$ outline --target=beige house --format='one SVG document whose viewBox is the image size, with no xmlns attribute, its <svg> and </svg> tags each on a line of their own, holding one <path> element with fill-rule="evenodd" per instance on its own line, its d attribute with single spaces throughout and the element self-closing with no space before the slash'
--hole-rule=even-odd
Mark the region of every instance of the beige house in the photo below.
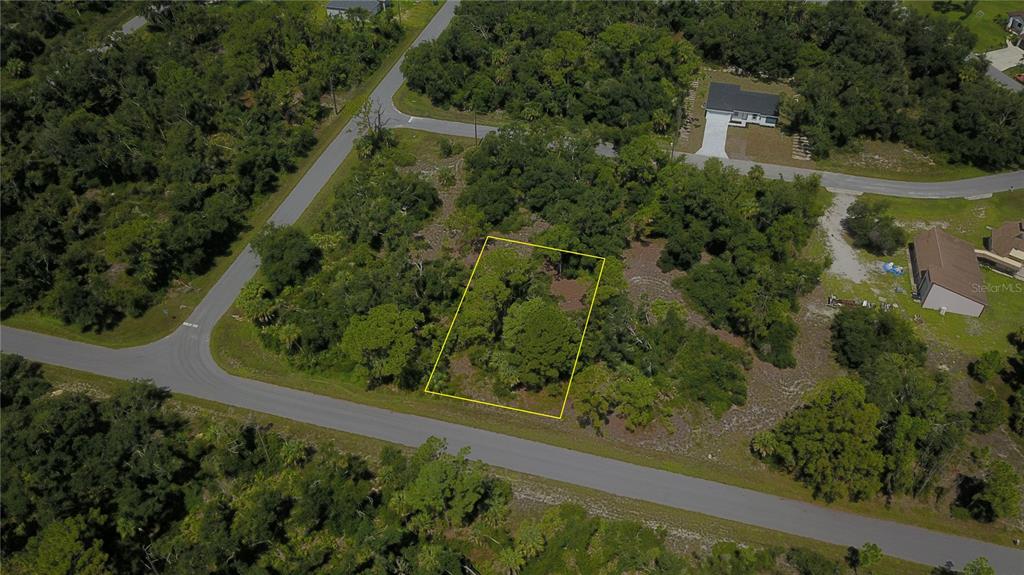
<svg viewBox="0 0 1024 575">
<path fill-rule="evenodd" d="M 994 229 L 990 237 L 986 239 L 985 243 L 987 249 L 1003 257 L 1013 259 L 1019 261 L 1024 262 L 1024 220 L 1007 222 Z"/>
<path fill-rule="evenodd" d="M 987 304 L 984 282 L 974 249 L 969 243 L 953 236 L 938 228 L 933 228 L 919 234 L 910 246 L 910 260 L 914 281 L 922 307 L 974 317 L 980 316 Z"/>
<path fill-rule="evenodd" d="M 1006 222 L 993 230 L 990 237 L 984 239 L 985 249 L 976 251 L 979 260 L 996 271 L 1024 281 L 1024 220 Z"/>
</svg>

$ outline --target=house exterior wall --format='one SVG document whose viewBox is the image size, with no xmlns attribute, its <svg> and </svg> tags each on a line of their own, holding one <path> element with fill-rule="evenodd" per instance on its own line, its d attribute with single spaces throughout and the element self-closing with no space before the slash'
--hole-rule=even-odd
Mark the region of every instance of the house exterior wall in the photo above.
<svg viewBox="0 0 1024 575">
<path fill-rule="evenodd" d="M 922 299 L 922 306 L 927 309 L 933 309 L 940 310 L 944 307 L 949 312 L 972 317 L 979 317 L 984 310 L 984 305 L 951 291 L 942 286 L 924 281 L 919 289 Z"/>
<path fill-rule="evenodd" d="M 710 108 L 705 109 L 711 112 L 726 113 L 731 115 L 729 123 L 730 126 L 745 127 L 751 123 L 767 127 L 775 127 L 778 122 L 778 116 L 768 116 L 734 110 L 717 110 Z"/>
<path fill-rule="evenodd" d="M 734 111 L 730 120 L 730 125 L 742 127 L 745 127 L 751 123 L 767 127 L 773 127 L 777 124 L 778 118 L 774 116 L 767 116 L 745 112 Z"/>
<path fill-rule="evenodd" d="M 746 112 L 733 112 L 729 122 L 729 126 L 737 126 L 744 128 L 750 124 L 755 124 L 769 128 L 774 128 L 778 122 L 778 118 L 771 116 L 762 116 L 759 114 L 753 114 Z"/>
</svg>

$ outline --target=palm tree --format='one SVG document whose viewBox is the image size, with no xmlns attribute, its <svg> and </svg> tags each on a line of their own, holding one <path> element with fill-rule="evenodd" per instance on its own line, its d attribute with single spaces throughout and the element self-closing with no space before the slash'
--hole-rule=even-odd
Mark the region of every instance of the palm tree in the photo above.
<svg viewBox="0 0 1024 575">
<path fill-rule="evenodd" d="M 520 553 L 514 546 L 508 546 L 503 548 L 499 552 L 495 562 L 496 570 L 507 575 L 518 575 L 524 562 Z"/>
<path fill-rule="evenodd" d="M 521 555 L 525 559 L 530 559 L 537 556 L 544 550 L 545 544 L 545 538 L 538 523 L 531 522 L 522 526 L 516 537 L 517 541 L 516 545 Z"/>
</svg>

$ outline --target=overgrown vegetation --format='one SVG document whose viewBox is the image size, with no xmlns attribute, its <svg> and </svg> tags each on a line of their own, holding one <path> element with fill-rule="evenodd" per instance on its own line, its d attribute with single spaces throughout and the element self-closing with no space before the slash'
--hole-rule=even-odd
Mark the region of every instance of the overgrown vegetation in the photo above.
<svg viewBox="0 0 1024 575">
<path fill-rule="evenodd" d="M 976 402 L 972 418 L 973 428 L 980 433 L 987 433 L 1006 422 L 1014 433 L 1024 436 L 1024 327 L 1006 336 L 1016 351 L 1008 357 L 995 350 L 987 352 L 970 364 L 968 370 L 978 382 L 985 385 L 985 390 L 980 400 Z M 997 385 L 1001 381 L 1009 390 L 1009 396 L 1004 400 L 1004 395 Z"/>
<path fill-rule="evenodd" d="M 199 428 L 165 406 L 169 393 L 138 380 L 101 401 L 77 392 L 54 393 L 37 365 L 7 354 L 0 358 L 3 448 L 0 481 L 3 495 L 2 558 L 9 572 L 51 574 L 280 572 L 444 575 L 454 573 L 521 574 L 624 572 L 691 575 L 764 573 L 788 563 L 807 574 L 832 574 L 837 564 L 808 549 L 756 549 L 720 542 L 705 556 L 681 556 L 666 549 L 666 534 L 634 523 L 593 517 L 576 505 L 564 504 L 510 519 L 511 486 L 462 453 L 449 455 L 442 441 L 431 437 L 410 456 L 387 446 L 375 465 L 358 456 L 309 445 L 261 426 L 208 421 Z M 833 570 L 807 569 L 806 565 L 830 565 Z"/>
<path fill-rule="evenodd" d="M 724 327 L 745 338 L 762 359 L 780 367 L 792 367 L 797 363 L 791 348 L 799 330 L 791 315 L 798 308 L 798 298 L 813 289 L 829 262 L 803 257 L 801 253 L 824 210 L 817 178 L 798 178 L 792 182 L 765 178 L 760 167 L 755 166 L 746 177 L 712 159 L 700 171 L 684 163 L 675 163 L 659 173 L 657 185 L 660 190 L 660 213 L 656 218 L 656 229 L 669 238 L 661 264 L 688 270 L 687 276 L 678 283 L 716 327 Z M 715 257 L 702 261 L 705 254 Z"/>
<path fill-rule="evenodd" d="M 855 371 L 855 376 L 828 383 L 808 398 L 805 405 L 789 413 L 775 429 L 756 435 L 750 445 L 754 453 L 793 474 L 826 500 L 845 498 L 853 500 L 869 498 L 880 492 L 887 496 L 902 494 L 918 496 L 934 486 L 948 460 L 963 445 L 967 430 L 985 431 L 989 415 L 954 411 L 946 375 L 924 368 L 926 346 L 914 333 L 910 323 L 891 312 L 858 307 L 842 309 L 832 322 L 832 345 L 839 363 Z M 958 505 L 970 510 L 971 515 L 983 521 L 1015 517 L 1019 510 L 1019 479 L 1007 462 L 997 461 L 985 464 L 983 477 L 962 477 L 958 484 Z"/>
<path fill-rule="evenodd" d="M 466 186 L 447 221 L 455 230 L 440 253 L 427 257 L 414 237 L 433 215 L 440 201 L 432 183 L 404 168 L 412 160 L 393 136 L 372 137 L 387 144 L 361 161 L 350 178 L 333 191 L 336 201 L 319 218 L 309 244 L 277 229 L 262 237 L 281 239 L 278 246 L 256 244 L 259 254 L 301 254 L 279 258 L 286 270 L 271 266 L 243 291 L 237 305 L 260 329 L 264 344 L 303 368 L 357 369 L 371 386 L 394 384 L 411 389 L 423 385 L 468 275 L 465 257 L 479 249 L 479 240 L 491 229 L 514 231 L 540 221 L 530 241 L 608 258 L 581 358 L 584 369 L 573 404 L 579 423 L 600 429 L 613 413 L 627 419 L 629 429 L 644 426 L 688 403 L 701 402 L 717 414 L 745 402 L 748 355 L 704 330 L 686 325 L 684 310 L 661 307 L 652 315 L 647 302 L 631 301 L 619 256 L 631 237 L 668 236 L 664 265 L 690 268 L 685 288 L 713 321 L 746 336 L 761 356 L 780 365 L 791 365 L 797 297 L 814 286 L 823 264 L 798 256 L 823 208 L 815 179 L 787 182 L 765 179 L 757 169 L 746 177 L 713 161 L 703 170 L 670 161 L 651 139 L 639 138 L 625 146 L 617 160 L 597 155 L 592 137 L 551 126 L 513 125 L 491 135 L 465 154 Z M 568 254 L 521 255 L 498 244 L 488 246 L 434 379 L 437 388 L 455 391 L 466 372 L 451 369 L 454 355 L 468 359 L 494 393 L 541 392 L 568 378 L 586 312 L 561 310 L 550 288 L 553 278 L 594 285 L 597 260 Z M 730 274 L 713 293 L 709 269 Z M 711 255 L 706 263 L 688 262 L 684 249 Z M 319 252 L 318 271 L 302 271 L 314 257 L 313 244 Z M 267 274 L 304 280 L 278 281 Z"/>
<path fill-rule="evenodd" d="M 79 3 L 11 2 L 4 9 L 2 70 L 4 229 L 3 315 L 37 307 L 83 329 L 105 330 L 125 316 L 140 316 L 176 278 L 204 272 L 245 226 L 247 209 L 274 190 L 279 175 L 294 168 L 293 162 L 314 144 L 313 127 L 329 110 L 319 99 L 330 91 L 347 89 L 369 74 L 403 31 L 390 12 L 369 20 L 325 19 L 321 6 L 307 3 L 202 5 L 178 2 L 147 12 L 148 27 L 103 46 L 88 44 L 80 28 Z M 107 10 L 113 3 L 90 3 L 85 10 Z"/>
<path fill-rule="evenodd" d="M 800 96 L 784 104 L 791 128 L 808 137 L 816 157 L 827 157 L 830 151 L 853 143 L 861 137 L 904 142 L 916 148 L 943 152 L 953 163 L 966 163 L 989 169 L 1008 169 L 1021 166 L 1024 155 L 1024 134 L 1014 127 L 1024 123 L 1024 94 L 1004 89 L 985 77 L 985 63 L 970 56 L 976 37 L 960 22 L 905 7 L 901 2 L 836 3 L 766 2 L 704 2 L 663 4 L 672 26 L 685 34 L 707 60 L 736 67 L 754 76 L 789 80 Z M 764 38 L 763 30 L 772 30 L 771 38 Z"/>
</svg>

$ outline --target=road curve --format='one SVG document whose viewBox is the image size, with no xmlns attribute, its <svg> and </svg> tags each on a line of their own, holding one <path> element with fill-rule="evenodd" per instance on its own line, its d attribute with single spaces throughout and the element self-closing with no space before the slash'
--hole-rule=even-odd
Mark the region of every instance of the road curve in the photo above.
<svg viewBox="0 0 1024 575">
<path fill-rule="evenodd" d="M 413 447 L 431 435 L 445 438 L 451 451 L 470 446 L 473 458 L 492 465 L 637 499 L 846 546 L 878 541 L 886 554 L 932 566 L 950 561 L 959 566 L 980 555 L 988 558 L 1000 573 L 1024 572 L 1024 551 L 898 523 L 871 518 L 741 488 L 680 475 L 470 427 L 329 398 L 227 374 L 215 363 L 209 347 L 214 324 L 229 308 L 241 288 L 256 272 L 259 260 L 247 246 L 179 329 L 153 344 L 127 349 L 112 349 L 6 327 L 0 331 L 0 349 L 38 361 L 117 378 L 148 378 L 172 391 Z M 350 121 L 308 171 L 270 219 L 277 224 L 290 224 L 299 217 L 353 147 L 357 127 Z M 398 61 L 371 96 L 388 112 L 392 125 L 403 123 L 413 128 L 473 137 L 473 125 L 405 116 L 394 110 L 391 98 L 402 82 Z M 457 2 L 448 1 L 417 39 L 417 43 L 436 37 L 450 21 Z M 494 128 L 481 128 L 481 136 Z"/>
</svg>

